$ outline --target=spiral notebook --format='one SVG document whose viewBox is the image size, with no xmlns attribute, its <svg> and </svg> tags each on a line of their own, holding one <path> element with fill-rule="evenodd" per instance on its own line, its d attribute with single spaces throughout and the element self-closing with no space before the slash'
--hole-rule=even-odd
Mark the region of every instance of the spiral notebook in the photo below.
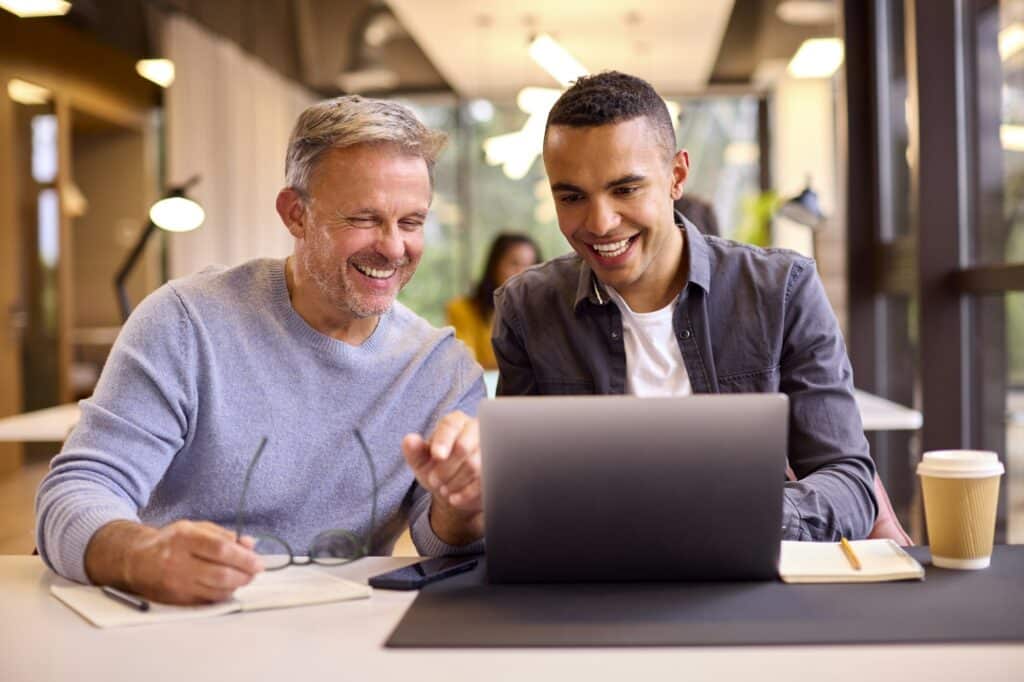
<svg viewBox="0 0 1024 682">
<path fill-rule="evenodd" d="M 925 579 L 924 568 L 895 542 L 888 539 L 852 540 L 850 544 L 861 564 L 861 569 L 855 569 L 841 548 L 840 543 L 783 541 L 780 555 L 779 572 L 783 581 L 789 583 L 819 583 L 876 582 Z"/>
<path fill-rule="evenodd" d="M 300 566 L 260 574 L 248 585 L 237 590 L 231 600 L 220 603 L 197 606 L 175 606 L 151 602 L 149 611 L 142 612 L 109 598 L 98 587 L 77 584 L 62 580 L 51 587 L 51 594 L 98 628 L 106 628 L 163 623 L 213 617 L 231 613 L 302 606 L 370 597 L 372 590 L 366 585 L 339 578 L 315 568 Z"/>
</svg>

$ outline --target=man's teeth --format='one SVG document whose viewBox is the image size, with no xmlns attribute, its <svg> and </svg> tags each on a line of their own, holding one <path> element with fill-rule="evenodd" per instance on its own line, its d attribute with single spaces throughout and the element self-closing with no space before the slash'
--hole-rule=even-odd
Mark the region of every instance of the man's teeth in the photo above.
<svg viewBox="0 0 1024 682">
<path fill-rule="evenodd" d="M 367 276 L 376 279 L 387 279 L 394 275 L 396 271 L 395 269 L 384 270 L 373 268 L 363 265 L 353 265 L 358 271 Z"/>
<path fill-rule="evenodd" d="M 623 254 L 628 249 L 630 242 L 630 237 L 616 242 L 596 244 L 591 245 L 594 250 L 602 256 L 612 258 Z"/>
</svg>

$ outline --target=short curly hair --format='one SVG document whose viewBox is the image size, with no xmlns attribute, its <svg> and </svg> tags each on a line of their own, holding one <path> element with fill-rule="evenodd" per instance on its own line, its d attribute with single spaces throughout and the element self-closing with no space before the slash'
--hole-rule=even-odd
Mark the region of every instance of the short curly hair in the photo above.
<svg viewBox="0 0 1024 682">
<path fill-rule="evenodd" d="M 668 158 L 672 158 L 676 151 L 676 139 L 671 117 L 664 101 L 646 80 L 616 71 L 607 71 L 579 78 L 572 86 L 561 95 L 549 113 L 545 129 L 545 142 L 551 126 L 588 127 L 614 124 L 643 116 L 647 117 Z"/>
</svg>

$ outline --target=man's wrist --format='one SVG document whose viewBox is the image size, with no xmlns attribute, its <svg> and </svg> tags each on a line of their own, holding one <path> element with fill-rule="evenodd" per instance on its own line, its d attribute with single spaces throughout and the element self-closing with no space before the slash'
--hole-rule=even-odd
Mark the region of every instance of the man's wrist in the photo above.
<svg viewBox="0 0 1024 682">
<path fill-rule="evenodd" d="M 446 544 L 454 546 L 465 545 L 480 539 L 482 535 L 482 512 L 468 512 L 456 509 L 442 499 L 433 495 L 429 511 L 429 520 L 431 529 L 436 537 Z"/>
<path fill-rule="evenodd" d="M 103 526 L 95 532 L 87 545 L 84 560 L 84 566 L 87 578 L 95 585 L 109 585 L 132 589 L 134 582 L 132 571 L 131 553 L 135 545 L 141 540 L 158 531 L 154 529 L 132 521 L 116 520 Z"/>
</svg>

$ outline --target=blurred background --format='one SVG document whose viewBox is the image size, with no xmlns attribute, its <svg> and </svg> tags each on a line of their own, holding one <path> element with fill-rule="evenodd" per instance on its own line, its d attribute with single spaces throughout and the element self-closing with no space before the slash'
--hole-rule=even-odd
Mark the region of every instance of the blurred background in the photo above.
<svg viewBox="0 0 1024 682">
<path fill-rule="evenodd" d="M 869 431 L 874 457 L 902 520 L 919 541 L 924 539 L 914 466 L 924 450 L 957 447 L 994 449 L 1007 464 L 997 532 L 1001 541 L 1024 542 L 1024 297 L 1024 26 L 1024 0 L 641 0 L 597 1 L 386 0 L 0 0 L 0 541 L 0 553 L 31 551 L 33 490 L 64 435 L 5 429 L 3 419 L 67 405 L 90 394 L 127 310 L 163 282 L 217 264 L 288 255 L 293 245 L 274 210 L 289 132 L 299 112 L 318 99 L 349 93 L 401 100 L 451 139 L 439 164 L 423 262 L 400 299 L 436 325 L 446 324 L 446 303 L 473 290 L 495 235 L 512 231 L 530 236 L 546 259 L 565 252 L 539 153 L 546 112 L 568 82 L 582 74 L 615 68 L 648 79 L 663 96 L 675 119 L 678 144 L 691 155 L 683 209 L 704 231 L 751 244 L 792 248 L 814 257 L 847 339 L 858 388 L 903 406 L 913 418 Z M 193 202 L 152 213 L 150 207 L 168 196 Z"/>
</svg>

